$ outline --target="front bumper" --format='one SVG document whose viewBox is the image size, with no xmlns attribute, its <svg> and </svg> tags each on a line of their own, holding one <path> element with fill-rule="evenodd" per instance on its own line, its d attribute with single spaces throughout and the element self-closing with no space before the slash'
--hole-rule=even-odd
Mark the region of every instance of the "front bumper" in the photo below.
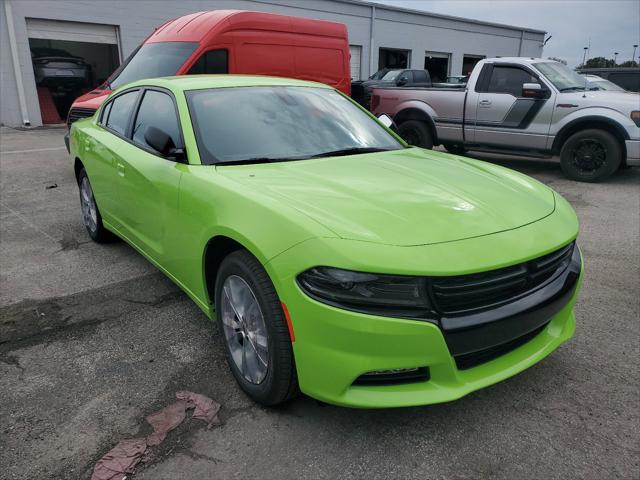
<svg viewBox="0 0 640 480">
<path fill-rule="evenodd" d="M 433 259 L 433 266 L 423 271 L 433 273 L 439 264 L 444 269 L 454 268 L 461 272 L 463 264 L 480 271 L 479 265 L 487 269 L 501 267 L 500 260 L 507 256 L 518 262 L 533 258 L 557 248 L 575 235 L 578 226 L 569 216 L 551 215 L 545 219 L 518 229 L 480 238 L 461 241 L 464 245 L 445 244 L 417 247 L 380 247 L 362 242 L 324 239 L 304 242 L 273 259 L 266 266 L 281 300 L 286 304 L 290 314 L 296 339 L 293 346 L 300 389 L 307 395 L 326 402 L 349 407 L 380 408 L 424 405 L 451 401 L 515 375 L 540 361 L 573 335 L 575 328 L 574 306 L 582 278 L 582 262 L 579 256 L 570 288 L 560 291 L 549 301 L 544 301 L 518 312 L 509 318 L 518 322 L 529 322 L 525 328 L 540 332 L 525 343 L 493 359 L 467 369 L 458 368 L 451 349 L 460 348 L 464 354 L 464 337 L 456 347 L 455 340 L 440 325 L 424 321 L 375 316 L 336 308 L 311 299 L 300 289 L 295 280 L 296 274 L 312 266 L 331 264 L 354 270 L 367 271 L 363 258 L 375 258 L 381 273 L 390 273 L 393 267 L 398 273 L 415 274 L 424 268 L 420 264 L 423 259 Z M 360 376 L 373 371 L 416 368 L 428 366 L 430 377 L 427 381 L 389 385 L 353 385 Z M 324 247 L 334 242 L 340 242 L 341 258 L 332 258 L 337 249 Z"/>
<path fill-rule="evenodd" d="M 626 162 L 628 166 L 640 166 L 640 140 L 627 140 L 625 141 L 627 157 L 626 158 Z"/>
</svg>

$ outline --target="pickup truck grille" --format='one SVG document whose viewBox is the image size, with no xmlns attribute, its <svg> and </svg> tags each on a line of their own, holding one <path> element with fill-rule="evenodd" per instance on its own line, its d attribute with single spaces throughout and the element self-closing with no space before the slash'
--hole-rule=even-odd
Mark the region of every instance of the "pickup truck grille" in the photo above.
<svg viewBox="0 0 640 480">
<path fill-rule="evenodd" d="M 495 307 L 513 301 L 540 286 L 549 279 L 561 273 L 569 266 L 576 242 L 572 243 L 552 253 L 524 263 L 513 266 L 481 273 L 449 277 L 431 277 L 431 284 L 432 294 L 436 309 L 441 313 L 448 316 L 463 315 Z"/>
<path fill-rule="evenodd" d="M 95 109 L 85 108 L 71 108 L 68 115 L 67 120 L 67 125 L 69 126 L 76 121 L 82 118 L 92 117 L 96 111 Z"/>
</svg>

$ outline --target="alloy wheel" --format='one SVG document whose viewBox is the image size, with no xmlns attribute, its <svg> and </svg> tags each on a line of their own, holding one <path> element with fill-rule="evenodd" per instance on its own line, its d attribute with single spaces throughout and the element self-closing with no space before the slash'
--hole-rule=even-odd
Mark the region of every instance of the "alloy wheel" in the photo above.
<svg viewBox="0 0 640 480">
<path fill-rule="evenodd" d="M 269 356 L 267 330 L 263 315 L 256 297 L 251 288 L 244 279 L 236 275 L 231 275 L 224 280 L 220 309 L 225 338 L 232 360 L 244 379 L 253 384 L 260 384 L 264 379 L 268 370 Z"/>
<path fill-rule="evenodd" d="M 582 139 L 576 146 L 573 151 L 573 162 L 575 166 L 582 170 L 593 172 L 601 168 L 605 165 L 607 157 L 607 150 L 605 146 L 597 140 L 587 139 Z"/>
<path fill-rule="evenodd" d="M 81 180 L 80 191 L 81 208 L 84 225 L 94 234 L 97 230 L 97 208 L 90 184 L 88 179 L 85 175 Z"/>
</svg>

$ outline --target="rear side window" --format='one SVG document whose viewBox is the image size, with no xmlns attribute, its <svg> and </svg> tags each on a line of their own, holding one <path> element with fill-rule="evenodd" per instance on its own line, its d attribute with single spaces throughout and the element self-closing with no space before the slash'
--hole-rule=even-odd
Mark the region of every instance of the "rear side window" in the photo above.
<svg viewBox="0 0 640 480">
<path fill-rule="evenodd" d="M 212 50 L 204 53 L 193 65 L 187 74 L 224 74 L 228 73 L 228 55 L 227 50 L 223 49 L 218 50 Z"/>
<path fill-rule="evenodd" d="M 144 137 L 146 129 L 152 126 L 157 128 L 168 134 L 172 139 L 175 145 L 181 144 L 180 140 L 180 131 L 177 114 L 172 97 L 166 93 L 154 90 L 147 90 L 145 93 L 140 105 L 133 128 L 133 142 L 145 148 L 151 148 L 146 142 Z"/>
<path fill-rule="evenodd" d="M 127 130 L 133 109 L 139 92 L 136 90 L 122 94 L 115 98 L 107 108 L 109 109 L 107 118 L 103 118 L 103 125 L 121 135 L 125 135 Z"/>
<path fill-rule="evenodd" d="M 488 86 L 486 91 L 490 93 L 502 93 L 511 94 L 517 97 L 522 96 L 522 85 L 525 83 L 538 83 L 537 79 L 529 73 L 521 68 L 513 67 L 494 66 Z"/>
<path fill-rule="evenodd" d="M 400 78 L 406 78 L 408 83 L 413 83 L 414 81 L 414 77 L 412 71 L 405 71 L 401 74 Z"/>
</svg>

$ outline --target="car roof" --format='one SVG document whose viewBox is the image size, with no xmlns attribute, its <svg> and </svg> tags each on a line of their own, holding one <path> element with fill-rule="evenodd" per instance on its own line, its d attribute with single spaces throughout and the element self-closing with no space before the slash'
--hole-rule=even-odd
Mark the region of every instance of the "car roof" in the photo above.
<svg viewBox="0 0 640 480">
<path fill-rule="evenodd" d="M 138 86 L 152 86 L 163 87 L 176 92 L 194 90 L 218 88 L 243 87 L 272 86 L 287 86 L 324 88 L 333 90 L 333 87 L 325 84 L 314 82 L 280 77 L 276 77 L 253 75 L 183 75 L 181 76 L 164 77 L 140 80 L 124 85 L 116 90 L 118 91 Z"/>
</svg>

